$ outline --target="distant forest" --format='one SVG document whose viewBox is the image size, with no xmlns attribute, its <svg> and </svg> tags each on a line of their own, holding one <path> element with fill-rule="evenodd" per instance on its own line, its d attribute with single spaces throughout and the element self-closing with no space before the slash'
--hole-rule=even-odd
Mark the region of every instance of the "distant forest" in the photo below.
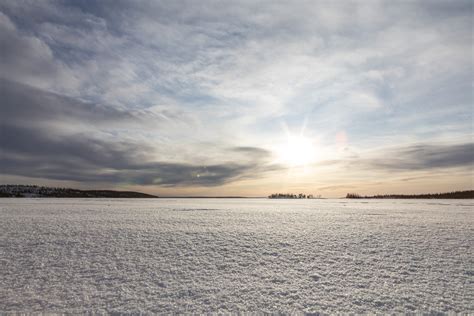
<svg viewBox="0 0 474 316">
<path fill-rule="evenodd" d="M 380 195 L 368 196 L 364 196 L 354 193 L 348 193 L 345 198 L 352 199 L 474 199 L 474 190 L 468 190 L 466 191 L 458 191 L 445 193 L 423 194 L 412 195 L 396 194 Z"/>
<path fill-rule="evenodd" d="M 315 197 L 311 194 L 308 195 L 300 193 L 297 195 L 298 194 L 284 193 L 285 194 L 279 193 L 275 193 L 268 196 L 269 199 L 308 199 L 321 198 L 321 196 L 319 195 Z"/>
<path fill-rule="evenodd" d="M 46 197 L 57 198 L 157 198 L 157 196 L 147 194 L 138 192 L 128 191 L 100 190 L 80 190 L 68 188 L 60 188 L 31 185 L 0 185 L 0 197 L 31 197 L 42 198 Z"/>
</svg>

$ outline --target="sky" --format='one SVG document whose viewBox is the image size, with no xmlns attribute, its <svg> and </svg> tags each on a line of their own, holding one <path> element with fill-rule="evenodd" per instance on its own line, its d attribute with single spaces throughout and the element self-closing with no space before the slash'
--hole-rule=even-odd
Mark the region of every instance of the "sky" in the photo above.
<svg viewBox="0 0 474 316">
<path fill-rule="evenodd" d="M 443 192 L 473 188 L 474 147 L 473 130 L 473 1 L 255 1 L 0 1 L 0 32 L 1 50 L 0 183 L 133 190 L 166 196 L 264 196 L 276 192 L 305 193 L 339 198 L 349 192 L 364 194 Z"/>
</svg>

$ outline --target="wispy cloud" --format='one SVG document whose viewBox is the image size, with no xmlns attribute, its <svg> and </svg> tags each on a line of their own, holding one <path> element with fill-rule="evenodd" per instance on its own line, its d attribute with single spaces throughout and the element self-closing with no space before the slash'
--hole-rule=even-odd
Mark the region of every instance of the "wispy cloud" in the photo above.
<svg viewBox="0 0 474 316">
<path fill-rule="evenodd" d="M 391 151 L 390 150 L 385 153 L 386 157 L 382 158 L 372 159 L 366 162 L 368 168 L 383 169 L 392 171 L 405 170 L 422 170 L 440 168 L 446 168 L 463 167 L 472 168 L 474 161 L 474 143 L 466 143 L 464 144 L 459 144 L 439 145 L 427 144 L 413 145 L 408 147 L 404 147 Z"/>
<path fill-rule="evenodd" d="M 414 144 L 414 145 L 385 148 L 377 152 L 373 152 L 371 157 L 360 158 L 340 161 L 349 169 L 364 170 L 380 170 L 393 173 L 413 171 L 425 171 L 434 169 L 455 168 L 464 168 L 473 171 L 474 161 L 474 143 L 462 143 L 460 144 Z"/>
</svg>

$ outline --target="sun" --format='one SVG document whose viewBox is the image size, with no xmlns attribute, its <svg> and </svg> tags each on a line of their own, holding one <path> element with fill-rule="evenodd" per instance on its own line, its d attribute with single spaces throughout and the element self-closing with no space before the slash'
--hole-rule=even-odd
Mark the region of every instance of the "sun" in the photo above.
<svg viewBox="0 0 474 316">
<path fill-rule="evenodd" d="M 277 150 L 278 160 L 285 164 L 289 166 L 294 167 L 304 166 L 310 163 L 314 160 L 315 150 L 312 142 L 309 138 L 302 136 L 289 136 L 286 143 L 280 146 Z"/>
</svg>

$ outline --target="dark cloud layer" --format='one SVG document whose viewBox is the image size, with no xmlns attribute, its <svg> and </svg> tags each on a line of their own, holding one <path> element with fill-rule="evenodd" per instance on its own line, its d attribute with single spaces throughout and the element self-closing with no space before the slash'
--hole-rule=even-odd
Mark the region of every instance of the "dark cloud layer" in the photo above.
<svg viewBox="0 0 474 316">
<path fill-rule="evenodd" d="M 224 184 L 238 179 L 259 177 L 267 171 L 273 170 L 275 166 L 266 166 L 264 161 L 258 160 L 253 160 L 243 163 L 228 163 L 204 165 L 196 165 L 185 163 L 153 162 L 149 160 L 151 148 L 140 144 L 121 142 L 109 142 L 93 138 L 83 134 L 65 135 L 52 134 L 40 129 L 19 127 L 3 124 L 0 134 L 0 146 L 2 150 L 0 157 L 1 173 L 13 175 L 61 180 L 67 180 L 87 182 L 102 182 L 140 184 L 145 185 L 154 184 L 166 186 L 214 186 Z"/>
<path fill-rule="evenodd" d="M 248 158 L 245 163 L 235 163 L 231 162 L 219 164 L 199 165 L 184 163 L 157 162 L 150 159 L 153 148 L 143 143 L 117 140 L 112 141 L 94 136 L 94 128 L 88 132 L 68 132 L 56 126 L 63 124 L 79 124 L 100 125 L 105 128 L 117 123 L 125 124 L 140 120 L 136 115 L 109 107 L 94 105 L 5 80 L 0 80 L 2 86 L 1 103 L 2 118 L 0 126 L 0 165 L 2 174 L 16 175 L 41 178 L 90 182 L 130 183 L 134 184 L 172 186 L 182 185 L 193 186 L 216 186 L 241 178 L 256 177 L 271 169 L 266 165 L 264 160 L 270 153 L 263 149 L 252 147 L 239 147 L 227 149 L 230 153 L 237 152 Z"/>
<path fill-rule="evenodd" d="M 381 170 L 391 172 L 428 170 L 440 168 L 456 168 L 460 167 L 472 169 L 474 165 L 474 143 L 465 143 L 461 144 L 445 144 L 441 145 L 427 144 L 420 144 L 395 148 L 387 150 L 383 153 L 383 157 L 364 159 L 349 160 L 344 162 L 351 169 L 355 168 L 369 170 Z"/>
<path fill-rule="evenodd" d="M 271 152 L 262 148 L 245 146 L 238 146 L 240 147 L 236 147 L 232 148 L 233 151 L 239 153 L 243 154 L 246 156 L 255 158 L 260 159 L 267 158 L 271 156 Z"/>
</svg>

